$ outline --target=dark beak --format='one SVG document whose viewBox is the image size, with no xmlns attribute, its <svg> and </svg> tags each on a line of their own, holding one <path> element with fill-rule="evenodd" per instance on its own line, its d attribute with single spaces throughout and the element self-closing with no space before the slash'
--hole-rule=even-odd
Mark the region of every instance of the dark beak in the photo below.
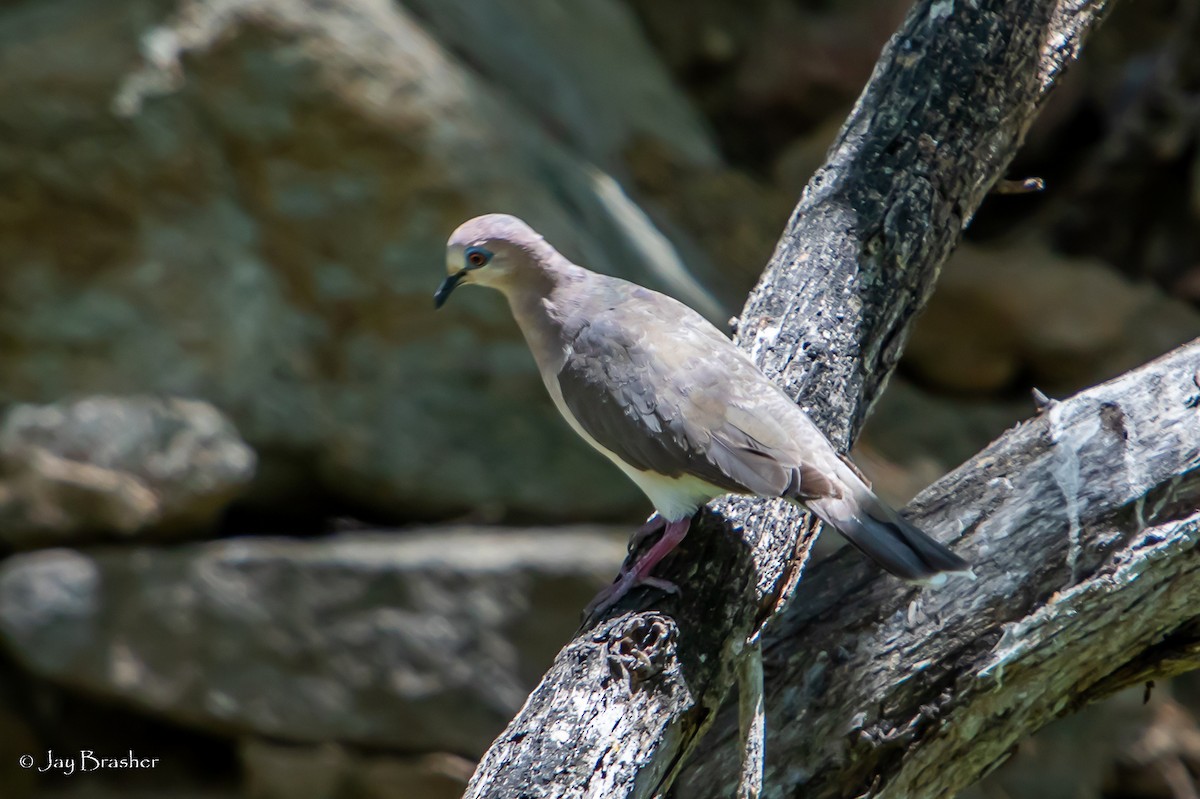
<svg viewBox="0 0 1200 799">
<path fill-rule="evenodd" d="M 441 284 L 434 295 L 435 310 L 441 308 L 451 293 L 461 281 L 467 273 L 467 270 L 460 270 L 460 271 L 447 277 Z"/>
</svg>

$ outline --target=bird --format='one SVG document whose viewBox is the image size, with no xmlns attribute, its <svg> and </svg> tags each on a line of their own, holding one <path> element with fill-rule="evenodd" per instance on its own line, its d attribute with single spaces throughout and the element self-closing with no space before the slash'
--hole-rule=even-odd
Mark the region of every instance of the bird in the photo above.
<svg viewBox="0 0 1200 799">
<path fill-rule="evenodd" d="M 648 497 L 657 512 L 634 535 L 633 550 L 657 532 L 659 538 L 587 606 L 588 615 L 609 609 L 637 585 L 678 593 L 679 587 L 651 572 L 685 538 L 696 511 L 714 498 L 728 493 L 784 499 L 803 504 L 883 569 L 908 581 L 939 582 L 946 573 L 970 573 L 970 564 L 912 524 L 875 495 L 853 464 L 841 455 L 806 413 L 721 331 L 685 303 L 635 283 L 589 270 L 568 260 L 523 220 L 507 214 L 488 214 L 465 221 L 448 238 L 446 253 L 447 276 L 433 295 L 438 309 L 459 286 L 478 285 L 498 290 L 506 298 L 556 408 L 579 436 L 611 461 Z"/>
</svg>

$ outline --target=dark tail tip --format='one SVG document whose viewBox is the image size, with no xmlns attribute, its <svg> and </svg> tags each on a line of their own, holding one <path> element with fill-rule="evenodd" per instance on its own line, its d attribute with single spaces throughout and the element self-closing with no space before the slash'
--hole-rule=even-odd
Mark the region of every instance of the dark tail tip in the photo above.
<svg viewBox="0 0 1200 799">
<path fill-rule="evenodd" d="M 878 518 L 868 512 L 861 512 L 849 519 L 839 519 L 835 526 L 854 546 L 889 572 L 904 579 L 914 581 L 926 581 L 946 573 L 972 574 L 969 563 L 930 537 L 914 525 L 893 512 L 886 512 L 886 518 Z"/>
</svg>

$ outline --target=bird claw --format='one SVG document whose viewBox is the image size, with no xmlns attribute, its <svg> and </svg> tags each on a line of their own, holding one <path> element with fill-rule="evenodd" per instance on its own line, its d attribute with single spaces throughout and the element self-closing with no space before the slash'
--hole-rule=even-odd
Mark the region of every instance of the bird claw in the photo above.
<svg viewBox="0 0 1200 799">
<path fill-rule="evenodd" d="M 650 519 L 635 535 L 645 537 L 661 528 L 663 532 L 662 537 L 647 551 L 641 554 L 632 565 L 623 566 L 616 580 L 598 594 L 584 610 L 584 620 L 588 619 L 611 608 L 635 587 L 645 585 L 673 594 L 679 594 L 681 589 L 675 584 L 665 579 L 652 576 L 651 572 L 658 563 L 681 542 L 691 524 L 689 518 L 668 522 L 657 516 Z"/>
<path fill-rule="evenodd" d="M 682 594 L 682 591 L 678 584 L 664 578 L 648 576 L 638 582 L 637 585 L 653 587 L 664 592 L 678 596 Z"/>
<path fill-rule="evenodd" d="M 597 594 L 584 610 L 584 619 L 601 614 L 613 607 L 633 589 L 640 586 L 652 587 L 670 594 L 678 595 L 682 593 L 678 585 L 666 579 L 647 575 L 639 577 L 636 569 L 621 572 L 615 581 Z"/>
</svg>

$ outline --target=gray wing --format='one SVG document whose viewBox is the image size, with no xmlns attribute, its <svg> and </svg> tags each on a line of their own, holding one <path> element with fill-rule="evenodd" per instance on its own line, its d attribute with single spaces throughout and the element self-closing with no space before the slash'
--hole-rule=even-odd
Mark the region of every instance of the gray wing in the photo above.
<svg viewBox="0 0 1200 799">
<path fill-rule="evenodd" d="M 714 327 L 689 308 L 669 298 L 641 289 L 641 297 L 593 315 L 572 341 L 558 379 L 564 402 L 586 433 L 634 468 L 670 476 L 690 475 L 731 492 L 804 499 L 839 494 L 831 480 L 802 457 L 804 447 L 778 419 L 778 415 L 803 413 Z"/>
</svg>

